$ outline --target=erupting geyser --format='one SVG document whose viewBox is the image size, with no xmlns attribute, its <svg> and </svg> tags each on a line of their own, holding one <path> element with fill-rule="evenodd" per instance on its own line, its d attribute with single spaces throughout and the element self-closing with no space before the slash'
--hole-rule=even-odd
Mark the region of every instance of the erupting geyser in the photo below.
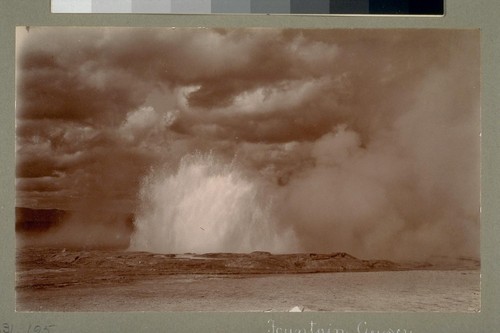
<svg viewBox="0 0 500 333">
<path fill-rule="evenodd" d="M 163 253 L 181 253 L 192 252 L 196 253 L 217 252 L 248 252 L 258 250 L 281 252 L 285 249 L 285 240 L 291 235 L 277 234 L 272 212 L 272 202 L 258 183 L 245 178 L 234 163 L 224 164 L 211 154 L 199 154 L 186 155 L 181 161 L 176 173 L 167 175 L 163 172 L 152 172 L 144 181 L 140 192 L 141 206 L 135 220 L 136 230 L 131 239 L 130 249 Z"/>
</svg>

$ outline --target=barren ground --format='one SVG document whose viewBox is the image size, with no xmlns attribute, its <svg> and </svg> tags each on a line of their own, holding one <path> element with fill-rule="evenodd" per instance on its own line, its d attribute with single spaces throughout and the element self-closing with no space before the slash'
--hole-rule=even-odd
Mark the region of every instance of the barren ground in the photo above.
<svg viewBox="0 0 500 333">
<path fill-rule="evenodd" d="M 418 311 L 472 312 L 480 310 L 480 274 L 478 261 L 465 258 L 453 261 L 441 259 L 433 263 L 398 263 L 376 260 L 361 260 L 344 253 L 271 255 L 263 252 L 244 254 L 167 255 L 138 252 L 110 251 L 77 251 L 41 248 L 19 249 L 17 256 L 16 290 L 18 311 L 288 311 L 298 305 L 306 311 Z"/>
</svg>

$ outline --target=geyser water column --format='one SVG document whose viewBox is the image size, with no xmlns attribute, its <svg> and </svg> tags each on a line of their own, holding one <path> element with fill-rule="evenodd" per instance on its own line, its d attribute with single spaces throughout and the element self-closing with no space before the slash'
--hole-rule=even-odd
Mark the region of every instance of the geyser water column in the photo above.
<svg viewBox="0 0 500 333">
<path fill-rule="evenodd" d="M 234 163 L 224 163 L 211 154 L 196 153 L 183 157 L 176 172 L 168 174 L 162 171 L 155 171 L 145 178 L 140 193 L 141 205 L 135 221 L 136 230 L 132 236 L 130 249 L 161 253 L 174 253 L 243 252 L 262 250 L 274 252 L 283 252 L 290 236 L 290 232 L 278 234 L 272 212 L 272 201 L 270 195 L 261 187 L 257 181 L 245 178 Z"/>
</svg>

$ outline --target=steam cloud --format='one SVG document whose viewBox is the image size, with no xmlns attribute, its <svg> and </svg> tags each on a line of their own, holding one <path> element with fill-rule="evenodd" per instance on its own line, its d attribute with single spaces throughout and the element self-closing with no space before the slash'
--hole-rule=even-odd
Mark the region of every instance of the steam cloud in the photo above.
<svg viewBox="0 0 500 333">
<path fill-rule="evenodd" d="M 287 235 L 278 235 L 271 211 L 271 203 L 266 192 L 262 191 L 256 183 L 248 180 L 240 173 L 234 164 L 225 164 L 215 159 L 213 155 L 204 155 L 197 154 L 186 156 L 182 159 L 177 174 L 167 175 L 163 172 L 153 174 L 146 179 L 141 194 L 143 205 L 136 221 L 137 230 L 132 238 L 131 248 L 167 253 L 180 253 L 193 252 L 197 253 L 218 252 L 250 252 L 257 249 L 281 252 L 288 250 L 291 246 L 285 243 L 290 242 L 293 236 L 289 230 Z M 282 229 L 280 233 L 287 233 Z"/>
<path fill-rule="evenodd" d="M 17 199 L 20 206 L 69 208 L 76 202 L 99 202 L 91 207 L 136 211 L 136 230 L 131 239 L 131 248 L 160 252 L 196 252 L 268 250 L 275 252 L 315 251 L 320 252 L 345 251 L 364 258 L 424 258 L 432 255 L 479 256 L 480 130 L 479 99 L 479 33 L 471 30 L 289 30 L 267 29 L 72 29 L 40 28 L 19 34 L 17 140 Z"/>
</svg>

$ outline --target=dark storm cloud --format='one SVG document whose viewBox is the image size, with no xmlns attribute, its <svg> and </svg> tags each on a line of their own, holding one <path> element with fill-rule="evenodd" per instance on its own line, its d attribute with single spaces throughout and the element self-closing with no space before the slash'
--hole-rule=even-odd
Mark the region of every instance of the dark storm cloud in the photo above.
<svg viewBox="0 0 500 333">
<path fill-rule="evenodd" d="M 115 148 L 125 144 L 132 147 L 149 149 L 159 155 L 168 152 L 177 158 L 193 147 L 223 147 L 228 155 L 237 150 L 236 145 L 220 145 L 215 142 L 232 140 L 268 144 L 316 140 L 342 122 L 359 132 L 363 144 L 367 144 L 382 127 L 390 128 L 401 112 L 414 99 L 415 87 L 424 73 L 447 65 L 449 58 L 461 48 L 457 42 L 453 51 L 447 41 L 459 38 L 459 31 L 385 31 L 238 29 L 150 29 L 32 28 L 20 48 L 18 59 L 19 66 L 17 140 L 20 147 L 18 151 L 18 175 L 27 177 L 48 176 L 74 168 L 98 146 L 103 147 L 112 157 Z M 154 110 L 144 108 L 146 100 L 153 94 L 170 96 L 168 101 L 155 103 Z M 142 163 L 131 156 L 130 164 Z"/>
<path fill-rule="evenodd" d="M 135 83 L 136 78 L 122 72 L 114 71 L 85 73 L 82 68 L 86 64 L 71 63 L 67 64 L 53 63 L 53 67 L 47 67 L 46 63 L 41 64 L 26 58 L 24 65 L 22 79 L 18 88 L 20 92 L 19 116 L 23 119 L 45 119 L 68 120 L 77 122 L 94 123 L 104 120 L 112 123 L 116 119 L 121 120 L 121 114 L 132 107 L 140 105 L 143 101 L 144 95 L 140 96 L 137 92 L 138 87 Z"/>
<path fill-rule="evenodd" d="M 22 48 L 20 60 L 22 75 L 19 88 L 20 93 L 18 114 L 21 119 L 62 119 L 93 124 L 105 122 L 114 125 L 120 123 L 129 112 L 141 106 L 151 91 L 186 86 L 197 87 L 186 94 L 186 107 L 194 109 L 188 117 L 181 114 L 174 129 L 190 134 L 199 123 L 212 122 L 218 128 L 217 135 L 233 135 L 232 127 L 237 128 L 241 138 L 251 141 L 289 141 L 291 133 L 303 134 L 303 139 L 316 139 L 340 122 L 350 122 L 357 128 L 367 130 L 373 114 L 379 119 L 390 118 L 396 107 L 393 102 L 385 104 L 378 94 L 385 94 L 390 102 L 396 94 L 404 105 L 405 85 L 412 86 L 420 74 L 431 66 L 440 66 L 450 56 L 443 51 L 444 39 L 453 37 L 453 33 L 435 35 L 427 32 L 326 31 L 316 30 L 312 31 L 257 29 L 253 31 L 246 30 L 172 29 L 68 29 L 64 31 L 56 30 L 36 32 L 29 44 Z M 247 101 L 256 104 L 252 112 L 240 115 L 237 99 L 267 88 L 268 98 L 277 100 L 274 105 L 264 98 Z M 311 88 L 292 103 L 287 103 L 305 81 L 324 82 Z M 227 107 L 226 113 L 219 117 L 203 114 Z"/>
<path fill-rule="evenodd" d="M 18 114 L 22 119 L 64 119 L 92 123 L 101 121 L 116 122 L 122 120 L 125 114 L 141 105 L 149 92 L 160 84 L 172 87 L 193 85 L 200 87 L 187 96 L 188 105 L 207 109 L 230 105 L 234 98 L 244 92 L 290 80 L 317 77 L 321 74 L 316 68 L 315 61 L 327 67 L 332 61 L 326 53 L 327 61 L 317 56 L 322 51 L 336 52 L 335 47 L 321 44 L 317 45 L 309 43 L 299 34 L 295 43 L 290 44 L 288 39 L 279 31 L 262 29 L 251 32 L 240 30 L 222 33 L 210 30 L 188 30 L 183 31 L 152 29 L 135 30 L 112 29 L 84 31 L 70 28 L 64 31 L 55 30 L 38 32 L 35 28 L 31 42 L 21 48 L 20 61 L 22 76 L 19 87 L 20 94 Z"/>
<path fill-rule="evenodd" d="M 456 38 L 457 31 L 435 34 L 428 31 L 414 32 L 371 32 L 333 32 L 315 31 L 314 33 L 290 32 L 272 35 L 275 43 L 265 46 L 268 55 L 264 66 L 261 60 L 257 62 L 248 62 L 247 66 L 234 68 L 229 65 L 230 70 L 218 69 L 209 77 L 202 76 L 188 83 L 197 87 L 186 95 L 187 105 L 190 109 L 189 117 L 182 112 L 174 128 L 182 133 L 195 133 L 198 125 L 210 123 L 218 129 L 214 133 L 218 136 L 235 137 L 235 131 L 240 139 L 257 142 L 285 142 L 289 140 L 314 140 L 329 131 L 336 123 L 347 123 L 360 132 L 364 141 L 370 139 L 370 134 L 381 126 L 390 127 L 406 104 L 413 102 L 415 87 L 426 72 L 446 66 L 453 52 L 459 52 L 459 46 L 452 51 L 447 40 Z M 257 51 L 254 55 L 249 49 L 247 56 L 252 59 L 261 59 Z M 318 82 L 301 93 L 300 88 L 312 82 Z M 246 105 L 241 100 L 245 100 L 250 107 L 245 110 Z M 286 69 L 280 66 L 287 63 Z"/>
</svg>

